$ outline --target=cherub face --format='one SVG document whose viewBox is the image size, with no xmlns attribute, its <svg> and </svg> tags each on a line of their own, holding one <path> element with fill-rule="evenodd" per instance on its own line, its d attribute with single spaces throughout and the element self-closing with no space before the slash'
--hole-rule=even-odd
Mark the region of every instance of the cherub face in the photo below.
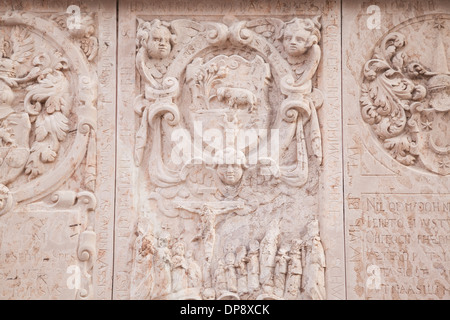
<svg viewBox="0 0 450 320">
<path fill-rule="evenodd" d="M 171 33 L 166 27 L 160 26 L 161 27 L 154 28 L 151 32 L 150 36 L 147 42 L 147 50 L 148 54 L 151 58 L 158 59 L 162 59 L 168 57 L 170 53 L 171 49 L 170 38 L 171 40 Z"/>
<path fill-rule="evenodd" d="M 243 170 L 241 165 L 239 164 L 221 164 L 223 165 L 219 165 L 217 169 L 217 173 L 220 179 L 224 184 L 231 185 L 236 185 L 241 179 L 243 174 Z"/>
<path fill-rule="evenodd" d="M 284 34 L 283 43 L 285 50 L 289 56 L 296 57 L 300 56 L 307 52 L 311 46 L 308 42 L 309 37 L 312 35 L 307 31 L 301 28 L 296 30 L 295 29 L 287 27 Z"/>
</svg>

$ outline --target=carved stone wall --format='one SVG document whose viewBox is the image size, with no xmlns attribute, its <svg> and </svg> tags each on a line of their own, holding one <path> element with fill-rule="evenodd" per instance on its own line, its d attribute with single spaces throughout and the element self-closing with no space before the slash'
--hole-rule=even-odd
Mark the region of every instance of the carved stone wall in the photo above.
<svg viewBox="0 0 450 320">
<path fill-rule="evenodd" d="M 110 192 L 114 183 L 115 55 L 115 3 L 80 5 L 50 3 L 39 6 L 32 1 L 14 2 L 2 2 L 0 9 L 0 35 L 1 39 L 0 78 L 1 93 L 0 114 L 0 298 L 5 299 L 69 299 L 110 298 L 112 289 L 112 238 L 114 195 Z"/>
<path fill-rule="evenodd" d="M 330 178 L 341 185 L 341 163 L 322 156 L 340 144 L 340 124 L 332 119 L 332 113 L 340 117 L 339 101 L 340 81 L 332 77 L 333 67 L 339 66 L 339 56 L 329 56 L 331 46 L 338 46 L 339 4 L 326 6 L 325 2 L 285 3 L 289 8 L 273 6 L 271 2 L 248 3 L 237 1 L 213 7 L 209 1 L 200 1 L 195 7 L 181 6 L 176 0 L 163 5 L 125 2 L 119 11 L 119 60 L 127 63 L 119 72 L 119 131 L 118 202 L 116 236 L 115 280 L 118 284 L 114 298 L 179 299 L 321 299 L 344 296 L 344 291 L 326 290 L 326 286 L 344 286 L 343 241 L 331 243 L 330 239 L 342 231 L 342 209 L 320 199 L 333 197 L 342 203 L 342 188 L 319 187 Z M 335 146 L 329 146 L 330 132 L 325 125 L 326 121 L 333 122 Z M 187 14 L 189 18 L 174 17 L 173 13 Z M 332 271 L 326 275 L 326 266 Z"/>
<path fill-rule="evenodd" d="M 450 26 L 448 16 L 450 9 L 448 1 L 414 2 L 408 3 L 386 2 L 379 5 L 381 22 L 380 29 L 363 27 L 367 22 L 366 8 L 355 1 L 344 2 L 343 13 L 346 17 L 343 27 L 344 40 L 343 45 L 343 54 L 346 58 L 343 75 L 344 87 L 344 147 L 347 275 L 348 299 L 449 299 L 449 210 L 450 190 L 448 161 L 449 157 L 449 106 L 448 87 L 450 49 L 448 43 Z M 359 33 L 354 32 L 356 26 L 362 26 Z"/>
<path fill-rule="evenodd" d="M 347 0 L 221 1 L 212 0 L 35 2 L 28 1 L 0 3 L 0 299 L 202 299 L 230 300 L 412 299 L 448 299 L 450 295 L 449 271 L 450 153 L 449 105 L 450 83 L 450 4 L 447 0 L 381 1 L 374 3 Z"/>
</svg>

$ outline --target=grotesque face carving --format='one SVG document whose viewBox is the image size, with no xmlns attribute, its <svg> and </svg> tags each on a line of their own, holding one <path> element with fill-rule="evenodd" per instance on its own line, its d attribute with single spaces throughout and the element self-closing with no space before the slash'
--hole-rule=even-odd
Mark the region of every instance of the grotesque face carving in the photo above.
<svg viewBox="0 0 450 320">
<path fill-rule="evenodd" d="M 171 37 L 171 33 L 167 28 L 163 26 L 159 26 L 152 29 L 149 36 L 147 43 L 147 51 L 150 58 L 157 59 L 163 59 L 168 57 L 171 51 L 171 42 L 170 44 Z"/>
</svg>

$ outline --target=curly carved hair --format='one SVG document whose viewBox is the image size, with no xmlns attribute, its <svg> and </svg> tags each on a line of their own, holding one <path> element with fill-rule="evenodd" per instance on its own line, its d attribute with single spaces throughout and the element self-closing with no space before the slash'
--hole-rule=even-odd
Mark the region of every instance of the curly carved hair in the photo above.
<svg viewBox="0 0 450 320">
<path fill-rule="evenodd" d="M 318 17 L 301 19 L 299 18 L 295 18 L 285 24 L 283 34 L 283 38 L 285 32 L 288 28 L 294 30 L 307 30 L 310 34 L 308 41 L 311 45 L 317 44 L 321 38 L 321 32 L 320 34 L 321 25 L 319 21 L 320 16 L 316 16 Z"/>
<path fill-rule="evenodd" d="M 155 29 L 166 28 L 171 34 L 170 42 L 172 46 L 176 43 L 176 37 L 171 30 L 170 23 L 160 21 L 159 19 L 155 19 L 149 22 L 144 20 L 138 19 L 139 24 L 138 27 L 136 39 L 136 44 L 137 48 L 146 46 L 148 40 L 151 36 L 151 32 Z"/>
</svg>

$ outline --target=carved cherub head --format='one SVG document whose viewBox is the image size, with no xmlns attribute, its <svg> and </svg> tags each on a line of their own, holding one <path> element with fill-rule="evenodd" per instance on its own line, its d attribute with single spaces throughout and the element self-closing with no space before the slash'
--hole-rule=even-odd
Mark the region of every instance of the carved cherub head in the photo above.
<svg viewBox="0 0 450 320">
<path fill-rule="evenodd" d="M 308 18 L 304 19 L 295 18 L 292 20 L 286 23 L 285 29 L 283 35 L 283 45 L 286 52 L 290 57 L 298 57 L 306 53 L 311 47 L 319 42 L 320 38 L 320 25 L 317 18 L 311 19 Z"/>
<path fill-rule="evenodd" d="M 233 148 L 226 148 L 223 152 L 219 152 L 216 156 L 216 165 L 217 163 L 216 171 L 219 178 L 224 184 L 233 186 L 237 184 L 241 179 L 245 168 L 246 168 L 246 159 L 244 154 L 240 151 L 238 151 Z"/>
<path fill-rule="evenodd" d="M 145 22 L 141 21 L 138 28 L 137 37 L 138 45 L 145 48 L 150 59 L 163 59 L 168 57 L 171 51 L 172 46 L 175 42 L 175 35 L 172 34 L 169 29 L 169 25 L 164 23 L 157 19 L 150 22 Z"/>
</svg>

